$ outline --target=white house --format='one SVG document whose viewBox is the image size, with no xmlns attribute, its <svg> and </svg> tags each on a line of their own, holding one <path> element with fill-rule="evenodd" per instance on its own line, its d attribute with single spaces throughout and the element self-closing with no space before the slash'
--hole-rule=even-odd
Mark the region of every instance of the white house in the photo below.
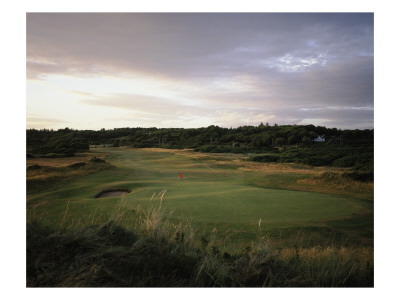
<svg viewBox="0 0 400 300">
<path fill-rule="evenodd" d="M 323 136 L 319 136 L 312 141 L 316 142 L 325 142 L 325 135 L 321 135 Z"/>
</svg>

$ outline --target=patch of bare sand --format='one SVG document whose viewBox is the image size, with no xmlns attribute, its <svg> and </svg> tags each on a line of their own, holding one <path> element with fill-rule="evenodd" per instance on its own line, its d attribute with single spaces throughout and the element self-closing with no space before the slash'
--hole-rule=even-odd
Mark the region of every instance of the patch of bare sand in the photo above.
<svg viewBox="0 0 400 300">
<path fill-rule="evenodd" d="M 114 188 L 112 189 L 104 190 L 99 193 L 94 197 L 96 198 L 113 197 L 120 196 L 124 196 L 132 191 L 122 188 Z"/>
</svg>

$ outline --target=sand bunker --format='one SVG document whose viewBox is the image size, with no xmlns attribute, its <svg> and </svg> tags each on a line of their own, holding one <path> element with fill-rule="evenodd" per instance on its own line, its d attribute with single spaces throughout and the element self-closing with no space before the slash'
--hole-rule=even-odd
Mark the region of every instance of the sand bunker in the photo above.
<svg viewBox="0 0 400 300">
<path fill-rule="evenodd" d="M 113 189 L 110 189 L 104 190 L 97 194 L 95 197 L 96 198 L 111 197 L 122 196 L 126 195 L 126 194 L 131 192 L 129 189 L 117 188 Z"/>
</svg>

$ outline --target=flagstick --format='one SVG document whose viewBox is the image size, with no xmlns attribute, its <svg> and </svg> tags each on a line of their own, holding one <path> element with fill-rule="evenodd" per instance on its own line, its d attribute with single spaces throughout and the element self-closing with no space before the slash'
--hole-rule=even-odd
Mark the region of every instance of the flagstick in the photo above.
<svg viewBox="0 0 400 300">
<path fill-rule="evenodd" d="M 183 175 L 180 173 L 178 173 L 178 189 L 180 189 L 180 183 L 179 185 L 180 182 L 181 177 L 183 180 Z"/>
</svg>

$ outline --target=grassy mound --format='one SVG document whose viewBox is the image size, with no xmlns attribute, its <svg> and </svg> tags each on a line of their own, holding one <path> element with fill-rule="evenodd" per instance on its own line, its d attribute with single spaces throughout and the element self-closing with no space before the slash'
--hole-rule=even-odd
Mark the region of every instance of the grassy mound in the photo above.
<svg viewBox="0 0 400 300">
<path fill-rule="evenodd" d="M 87 162 L 81 162 L 73 163 L 67 166 L 43 166 L 36 164 L 31 165 L 27 167 L 27 174 L 26 178 L 28 193 L 36 192 L 47 188 L 55 183 L 69 179 L 71 179 L 97 172 L 103 170 L 108 169 L 114 167 L 109 163 L 108 163 L 103 160 L 95 158 Z"/>
</svg>

